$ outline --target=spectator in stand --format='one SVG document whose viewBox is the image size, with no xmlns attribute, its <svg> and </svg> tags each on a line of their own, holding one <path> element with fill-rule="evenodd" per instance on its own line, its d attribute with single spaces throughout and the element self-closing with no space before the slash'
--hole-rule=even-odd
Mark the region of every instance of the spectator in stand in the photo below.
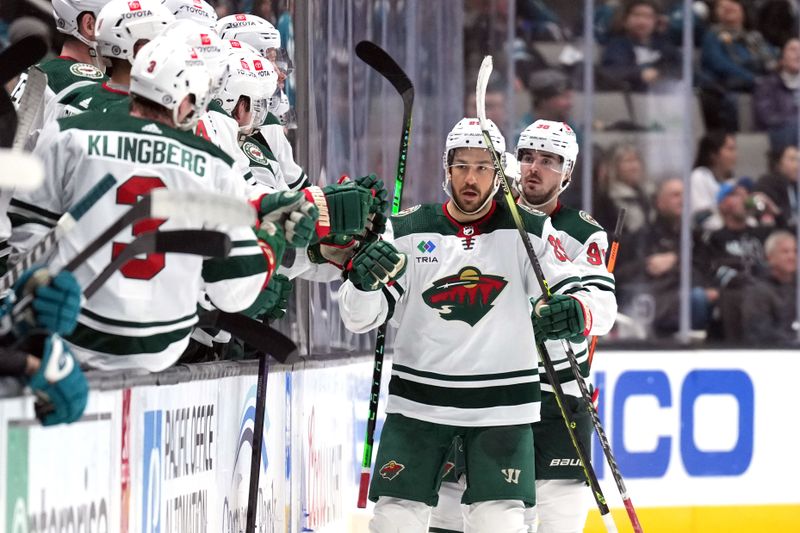
<svg viewBox="0 0 800 533">
<path fill-rule="evenodd" d="M 698 225 L 707 230 L 719 229 L 722 225 L 716 211 L 716 198 L 722 183 L 732 178 L 737 159 L 737 151 L 735 138 L 732 134 L 722 131 L 713 131 L 707 133 L 700 141 L 691 177 L 691 206 L 694 225 Z"/>
<path fill-rule="evenodd" d="M 533 73 L 530 77 L 528 85 L 530 92 L 533 111 L 530 122 L 540 119 L 565 122 L 574 130 L 579 144 L 582 142 L 582 131 L 572 123 L 572 116 L 574 101 L 574 94 L 572 85 L 568 76 L 559 70 L 553 69 L 544 69 Z"/>
<path fill-rule="evenodd" d="M 715 0 L 714 13 L 716 22 L 704 36 L 701 53 L 701 72 L 700 76 L 701 96 L 707 129 L 726 129 L 730 131 L 738 131 L 738 119 L 735 92 L 753 91 L 757 76 L 764 75 L 776 68 L 775 50 L 766 42 L 760 33 L 751 29 L 747 18 L 744 0 Z"/>
<path fill-rule="evenodd" d="M 643 228 L 628 247 L 636 250 L 637 259 L 618 265 L 616 276 L 618 280 L 644 281 L 653 297 L 655 308 L 653 327 L 654 335 L 662 337 L 670 336 L 679 330 L 680 286 L 680 233 L 683 198 L 683 181 L 678 178 L 669 178 L 659 183 L 654 203 L 656 213 L 653 223 Z M 693 257 L 691 300 L 691 327 L 695 330 L 704 330 L 708 326 L 714 304 L 719 299 L 719 292 L 712 285 L 701 264 Z"/>
<path fill-rule="evenodd" d="M 797 13 L 796 8 L 792 4 L 796 0 L 767 0 L 762 2 L 758 10 L 758 29 L 769 43 L 778 49 L 782 48 L 787 41 L 797 35 Z"/>
<path fill-rule="evenodd" d="M 629 0 L 622 10 L 614 33 L 606 45 L 602 57 L 602 64 L 605 74 L 616 80 L 625 82 L 631 90 L 640 92 L 652 89 L 658 82 L 668 79 L 676 79 L 680 78 L 681 58 L 678 49 L 671 44 L 665 35 L 656 32 L 659 9 L 655 0 Z"/>
<path fill-rule="evenodd" d="M 743 292 L 743 301 L 747 304 L 742 306 L 741 334 L 746 342 L 762 347 L 780 345 L 797 345 L 798 335 L 794 328 L 796 321 L 796 278 L 797 264 L 796 257 L 797 249 L 794 234 L 783 230 L 779 230 L 770 235 L 765 244 L 769 273 L 745 288 Z"/>
<path fill-rule="evenodd" d="M 622 143 L 612 149 L 608 158 L 607 193 L 614 211 L 611 217 L 615 221 L 621 207 L 626 209 L 626 216 L 625 221 L 626 231 L 638 232 L 651 221 L 650 193 L 646 176 L 644 163 L 640 151 L 634 144 Z"/>
<path fill-rule="evenodd" d="M 797 147 L 793 145 L 786 145 L 782 149 L 770 151 L 769 156 L 770 172 L 759 180 L 755 186 L 756 193 L 763 193 L 777 208 L 775 225 L 780 228 L 795 228 L 798 205 L 798 174 L 800 165 Z"/>
<path fill-rule="evenodd" d="M 772 149 L 776 149 L 787 144 L 797 144 L 798 114 L 798 98 L 800 98 L 800 40 L 794 38 L 787 41 L 783 47 L 779 64 L 779 70 L 757 81 L 753 97 L 754 116 L 757 127 L 768 132 Z"/>
</svg>

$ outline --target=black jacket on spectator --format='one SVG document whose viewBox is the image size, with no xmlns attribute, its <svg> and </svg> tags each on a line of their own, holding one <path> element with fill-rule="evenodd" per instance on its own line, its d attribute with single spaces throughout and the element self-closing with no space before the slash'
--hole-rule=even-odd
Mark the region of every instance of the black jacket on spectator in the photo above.
<svg viewBox="0 0 800 533">
<path fill-rule="evenodd" d="M 769 75 L 759 78 L 756 84 L 753 96 L 754 117 L 757 127 L 768 130 L 781 128 L 792 125 L 796 125 L 798 114 L 798 104 L 797 99 L 800 95 L 799 91 L 788 88 L 778 73 L 774 73 Z"/>
<path fill-rule="evenodd" d="M 695 255 L 700 263 L 706 265 L 708 273 L 714 276 L 715 286 L 723 287 L 739 276 L 749 277 L 763 275 L 766 271 L 766 261 L 763 244 L 772 229 L 763 227 L 747 227 L 742 230 L 733 230 L 724 227 L 709 234 L 701 247 L 695 249 Z"/>
<path fill-rule="evenodd" d="M 797 184 L 790 181 L 783 176 L 779 175 L 765 175 L 757 181 L 755 188 L 755 192 L 762 192 L 772 200 L 782 212 L 776 218 L 776 226 L 783 228 L 788 228 L 793 225 L 795 214 L 797 208 L 798 190 Z"/>
<path fill-rule="evenodd" d="M 678 79 L 680 77 L 681 57 L 678 49 L 671 44 L 665 36 L 659 35 L 654 35 L 650 43 L 644 45 L 634 42 L 628 35 L 617 35 L 609 40 L 602 55 L 602 65 L 604 74 L 613 79 L 626 82 L 630 89 L 636 91 L 646 91 L 648 86 L 641 78 L 641 73 L 645 68 L 652 67 L 660 71 L 662 80 L 666 78 Z M 637 60 L 637 46 L 649 57 L 642 60 Z"/>
<path fill-rule="evenodd" d="M 783 284 L 771 276 L 759 277 L 743 289 L 742 323 L 741 327 L 743 338 L 748 344 L 756 344 L 763 348 L 778 345 L 797 345 L 797 333 L 792 329 L 792 325 L 796 318 L 796 308 L 795 304 L 796 284 Z"/>
</svg>

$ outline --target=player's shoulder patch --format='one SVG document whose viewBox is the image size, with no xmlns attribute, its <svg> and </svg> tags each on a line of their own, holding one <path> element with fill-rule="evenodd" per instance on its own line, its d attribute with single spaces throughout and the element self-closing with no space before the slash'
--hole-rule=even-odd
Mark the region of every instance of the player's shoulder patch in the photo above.
<svg viewBox="0 0 800 533">
<path fill-rule="evenodd" d="M 579 214 L 580 218 L 589 223 L 596 226 L 602 230 L 604 229 L 591 215 L 586 212 L 580 209 Z"/>
<path fill-rule="evenodd" d="M 96 80 L 102 79 L 105 75 L 96 67 L 90 64 L 84 63 L 75 63 L 69 67 L 70 74 L 79 77 Z"/>
<path fill-rule="evenodd" d="M 261 148 L 255 143 L 251 141 L 245 141 L 242 145 L 242 149 L 249 159 L 261 165 L 265 166 L 269 165 L 269 161 Z"/>
<path fill-rule="evenodd" d="M 421 204 L 418 204 L 402 210 L 395 215 L 393 216 L 398 217 L 403 217 L 411 214 L 418 210 L 421 206 Z"/>
</svg>

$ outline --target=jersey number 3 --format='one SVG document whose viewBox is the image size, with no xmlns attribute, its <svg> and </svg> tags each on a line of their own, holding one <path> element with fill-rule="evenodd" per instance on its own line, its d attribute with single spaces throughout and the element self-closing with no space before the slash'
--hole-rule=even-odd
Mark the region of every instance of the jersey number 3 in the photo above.
<svg viewBox="0 0 800 533">
<path fill-rule="evenodd" d="M 141 176 L 132 176 L 117 189 L 116 198 L 116 203 L 122 205 L 135 205 L 143 195 L 154 189 L 167 187 L 159 177 Z M 127 278 L 142 280 L 150 280 L 165 268 L 165 255 L 161 253 L 151 253 L 142 259 L 130 259 L 120 270 L 123 276 Z M 157 230 L 166 220 L 162 219 L 146 219 L 133 224 L 132 233 L 134 237 L 144 233 Z M 112 248 L 112 261 L 126 248 L 127 243 L 114 242 Z"/>
</svg>

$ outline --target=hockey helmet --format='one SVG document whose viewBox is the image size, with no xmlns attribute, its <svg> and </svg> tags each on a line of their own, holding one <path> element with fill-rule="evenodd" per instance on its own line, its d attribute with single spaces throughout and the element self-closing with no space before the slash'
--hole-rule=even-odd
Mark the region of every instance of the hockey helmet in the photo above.
<svg viewBox="0 0 800 533">
<path fill-rule="evenodd" d="M 95 28 L 95 37 L 99 55 L 105 58 L 115 58 L 124 59 L 132 64 L 134 59 L 134 52 L 135 44 L 141 40 L 151 41 L 176 19 L 158 0 L 112 0 L 103 7 L 97 17 Z"/>
<path fill-rule="evenodd" d="M 559 193 L 564 191 L 569 185 L 578 155 L 579 149 L 575 132 L 569 125 L 563 122 L 545 120 L 539 119 L 529 126 L 521 134 L 514 153 L 518 161 L 521 156 L 521 151 L 528 150 L 540 151 L 554 154 L 559 156 L 563 159 L 561 187 Z"/>
<path fill-rule="evenodd" d="M 212 98 L 216 96 L 228 72 L 227 58 L 229 53 L 226 43 L 212 30 L 191 20 L 185 19 L 179 19 L 174 22 L 166 29 L 166 33 L 171 36 L 182 40 L 196 51 L 205 62 L 212 79 Z"/>
<path fill-rule="evenodd" d="M 165 7 L 171 11 L 176 18 L 180 20 L 185 19 L 191 20 L 208 29 L 215 30 L 218 18 L 216 11 L 209 3 L 204 0 L 161 0 Z"/>
<path fill-rule="evenodd" d="M 172 111 L 172 118 L 178 128 L 186 130 L 192 129 L 200 115 L 204 113 L 210 99 L 211 79 L 205 64 L 196 51 L 180 40 L 162 35 L 143 46 L 135 58 L 131 72 L 130 93 L 160 105 Z M 180 104 L 188 96 L 193 97 L 192 112 L 182 121 L 177 120 Z"/>
<path fill-rule="evenodd" d="M 91 48 L 95 48 L 95 43 L 84 37 L 79 31 L 79 18 L 81 14 L 87 12 L 92 13 L 96 18 L 104 5 L 108 3 L 108 0 L 52 0 L 52 5 L 53 13 L 58 31 L 73 36 Z"/>
<path fill-rule="evenodd" d="M 247 97 L 250 101 L 251 119 L 248 124 L 240 125 L 240 132 L 246 134 L 250 133 L 265 120 L 268 108 L 269 99 L 277 88 L 277 74 L 270 63 L 259 55 L 246 50 L 236 53 L 231 53 L 226 60 L 227 68 L 227 73 L 216 98 L 225 111 L 232 114 L 241 96 Z"/>
</svg>

